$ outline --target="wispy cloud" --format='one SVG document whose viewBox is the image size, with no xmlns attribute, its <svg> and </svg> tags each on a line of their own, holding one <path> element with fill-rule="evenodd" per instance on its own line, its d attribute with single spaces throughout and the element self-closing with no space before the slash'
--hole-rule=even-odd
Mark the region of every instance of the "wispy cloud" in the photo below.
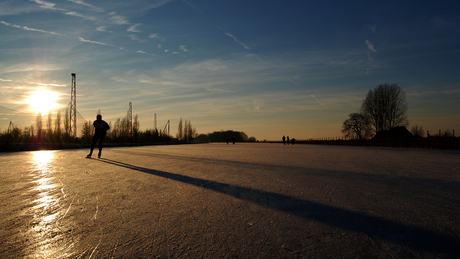
<svg viewBox="0 0 460 259">
<path fill-rule="evenodd" d="M 40 83 L 35 83 L 41 86 L 45 86 L 60 87 L 67 87 L 67 85 L 54 84 Z M 32 81 L 31 83 L 33 84 Z"/>
<path fill-rule="evenodd" d="M 0 81 L 3 82 L 12 82 L 12 80 L 8 79 L 4 79 L 0 78 Z"/>
<path fill-rule="evenodd" d="M 141 42 L 142 43 L 146 41 L 144 40 L 142 40 L 137 37 L 137 35 L 131 34 L 130 36 L 131 40 Z"/>
<path fill-rule="evenodd" d="M 377 53 L 377 51 L 375 49 L 373 44 L 368 40 L 365 41 L 365 42 L 369 49 L 374 52 Z"/>
<path fill-rule="evenodd" d="M 117 16 L 115 12 L 113 12 L 108 15 L 111 15 L 110 20 L 114 23 L 118 25 L 127 25 L 131 23 L 127 20 L 127 18 L 123 16 L 118 15 Z"/>
<path fill-rule="evenodd" d="M 206 16 L 204 12 L 195 5 L 190 2 L 186 0 L 182 0 L 182 1 L 197 11 L 204 16 Z"/>
<path fill-rule="evenodd" d="M 287 78 L 288 80 L 297 86 L 297 83 L 292 80 L 289 78 Z"/>
<path fill-rule="evenodd" d="M 66 15 L 78 17 L 94 21 L 98 20 L 95 17 L 91 16 L 87 16 L 77 12 L 68 10 L 63 8 L 58 8 L 57 9 L 56 4 L 49 2 L 41 0 L 31 0 L 31 1 L 36 3 L 40 6 L 38 7 L 49 10 L 59 11 L 65 14 Z M 68 0 L 75 3 L 84 4 L 83 1 L 75 0 L 76 1 Z"/>
<path fill-rule="evenodd" d="M 137 53 L 146 55 L 150 55 L 155 56 L 155 54 L 151 54 L 141 50 L 139 50 L 135 52 Z"/>
<path fill-rule="evenodd" d="M 313 98 L 322 106 L 323 104 L 312 94 L 308 94 Z M 290 78 L 286 78 L 295 85 L 298 86 L 298 84 L 291 79 Z"/>
<path fill-rule="evenodd" d="M 22 26 L 14 24 L 9 23 L 4 21 L 0 21 L 0 23 L 6 26 L 13 27 L 13 28 L 17 28 L 29 31 L 33 31 L 45 33 L 55 35 L 65 35 L 63 34 L 57 33 L 52 31 L 48 31 L 39 29 L 31 28 L 26 26 Z"/>
<path fill-rule="evenodd" d="M 100 26 L 96 28 L 97 31 L 106 32 L 107 31 L 107 27 L 105 26 Z"/>
<path fill-rule="evenodd" d="M 250 48 L 243 43 L 239 41 L 238 40 L 236 37 L 231 34 L 227 32 L 225 34 L 230 37 L 234 39 L 234 41 L 238 43 L 244 47 L 245 49 L 249 50 Z"/>
<path fill-rule="evenodd" d="M 23 2 L 20 4 L 15 3 L 18 1 L 4 1 L 0 2 L 0 16 L 15 15 L 23 14 L 27 13 L 36 12 L 36 6 L 32 4 L 24 4 Z"/>
<path fill-rule="evenodd" d="M 140 33 L 141 31 L 138 29 L 136 28 L 142 24 L 140 23 L 133 25 L 128 28 L 127 31 L 130 32 Z"/>
<path fill-rule="evenodd" d="M 149 4 L 142 8 L 143 12 L 144 11 L 157 8 L 172 2 L 174 2 L 177 0 L 161 0 L 157 1 L 149 1 L 154 3 Z"/>
<path fill-rule="evenodd" d="M 80 41 L 87 43 L 97 44 L 107 46 L 115 47 L 115 45 L 105 43 L 101 42 L 94 41 L 83 39 L 85 38 L 79 37 L 78 37 Z"/>
<path fill-rule="evenodd" d="M 94 6 L 85 2 L 82 0 L 67 0 L 67 1 L 75 3 L 81 5 L 89 7 L 94 11 L 99 12 L 103 12 L 104 10 L 104 9 L 97 7 Z"/>
<path fill-rule="evenodd" d="M 371 27 L 371 31 L 374 33 L 376 33 L 377 25 L 372 25 Z"/>
<path fill-rule="evenodd" d="M 158 35 L 158 33 L 153 33 L 155 34 L 151 34 L 150 33 L 149 38 L 155 39 L 159 39 L 164 42 L 165 40 L 165 38 L 161 36 Z"/>
<path fill-rule="evenodd" d="M 73 16 L 78 17 L 94 21 L 98 20 L 95 17 L 91 16 L 87 16 L 74 11 L 71 11 L 63 13 L 70 16 Z"/>
<path fill-rule="evenodd" d="M 192 8 L 198 12 L 202 15 L 210 19 L 215 23 L 217 22 L 212 18 L 212 15 L 208 15 L 194 4 L 187 0 L 181 0 L 185 3 Z M 228 32 L 223 29 L 217 25 L 216 26 L 216 27 L 228 36 L 230 37 L 237 43 L 244 47 L 244 48 L 248 50 L 251 48 L 246 45 L 238 40 L 235 36 Z"/>
<path fill-rule="evenodd" d="M 54 64 L 56 63 L 50 64 L 52 63 L 44 64 L 33 64 L 29 62 L 24 62 L 22 63 L 18 63 L 5 68 L 5 69 L 2 70 L 7 73 L 29 72 L 53 71 L 59 71 L 63 70 L 68 69 L 65 64 Z"/>
<path fill-rule="evenodd" d="M 182 51 L 187 52 L 189 51 L 187 50 L 185 45 L 181 45 L 180 48 Z"/>
<path fill-rule="evenodd" d="M 39 0 L 30 0 L 33 2 L 37 3 L 41 9 L 42 8 L 52 10 L 64 11 L 68 11 L 66 9 L 56 8 L 56 4 L 50 2 Z"/>
</svg>

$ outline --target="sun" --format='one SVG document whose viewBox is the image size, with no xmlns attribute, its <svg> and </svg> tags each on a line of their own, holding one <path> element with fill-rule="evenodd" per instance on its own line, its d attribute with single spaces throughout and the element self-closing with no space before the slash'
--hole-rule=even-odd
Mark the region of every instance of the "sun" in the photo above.
<svg viewBox="0 0 460 259">
<path fill-rule="evenodd" d="M 55 109 L 59 107 L 58 103 L 57 102 L 60 98 L 59 99 L 59 94 L 60 93 L 45 89 L 41 89 L 31 92 L 30 94 L 27 98 L 27 102 L 30 106 L 31 110 L 36 113 L 40 113 L 44 115 Z"/>
</svg>

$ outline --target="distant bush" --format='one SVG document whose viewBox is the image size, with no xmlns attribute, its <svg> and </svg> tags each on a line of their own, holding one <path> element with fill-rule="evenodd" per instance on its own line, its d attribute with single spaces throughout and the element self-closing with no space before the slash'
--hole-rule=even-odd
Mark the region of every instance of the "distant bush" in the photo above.
<svg viewBox="0 0 460 259">
<path fill-rule="evenodd" d="M 224 142 L 228 141 L 232 142 L 233 140 L 237 142 L 256 142 L 256 138 L 254 137 L 248 137 L 246 133 L 238 131 L 228 130 L 226 131 L 216 131 L 212 133 L 198 135 L 195 139 L 195 142 L 202 142 L 200 143 L 209 142 Z"/>
</svg>

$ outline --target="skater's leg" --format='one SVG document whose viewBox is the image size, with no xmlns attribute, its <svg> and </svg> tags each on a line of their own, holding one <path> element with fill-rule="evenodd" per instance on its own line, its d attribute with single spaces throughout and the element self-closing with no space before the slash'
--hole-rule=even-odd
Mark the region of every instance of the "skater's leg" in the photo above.
<svg viewBox="0 0 460 259">
<path fill-rule="evenodd" d="M 95 147 L 96 141 L 97 143 L 98 137 L 96 133 L 93 137 L 91 146 L 90 151 L 90 152 L 87 156 L 87 158 L 89 158 L 93 155 L 92 154 Z"/>
<path fill-rule="evenodd" d="M 105 137 L 105 134 L 101 134 L 99 137 L 99 151 L 98 156 L 100 159 L 101 155 L 102 149 L 102 144 Z"/>
</svg>

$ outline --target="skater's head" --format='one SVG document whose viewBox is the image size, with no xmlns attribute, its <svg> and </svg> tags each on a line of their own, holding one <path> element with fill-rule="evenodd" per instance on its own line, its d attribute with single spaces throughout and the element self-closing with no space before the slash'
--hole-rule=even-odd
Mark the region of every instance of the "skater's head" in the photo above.
<svg viewBox="0 0 460 259">
<path fill-rule="evenodd" d="M 102 120 L 102 117 L 99 113 L 96 118 L 97 118 L 98 121 Z"/>
</svg>

